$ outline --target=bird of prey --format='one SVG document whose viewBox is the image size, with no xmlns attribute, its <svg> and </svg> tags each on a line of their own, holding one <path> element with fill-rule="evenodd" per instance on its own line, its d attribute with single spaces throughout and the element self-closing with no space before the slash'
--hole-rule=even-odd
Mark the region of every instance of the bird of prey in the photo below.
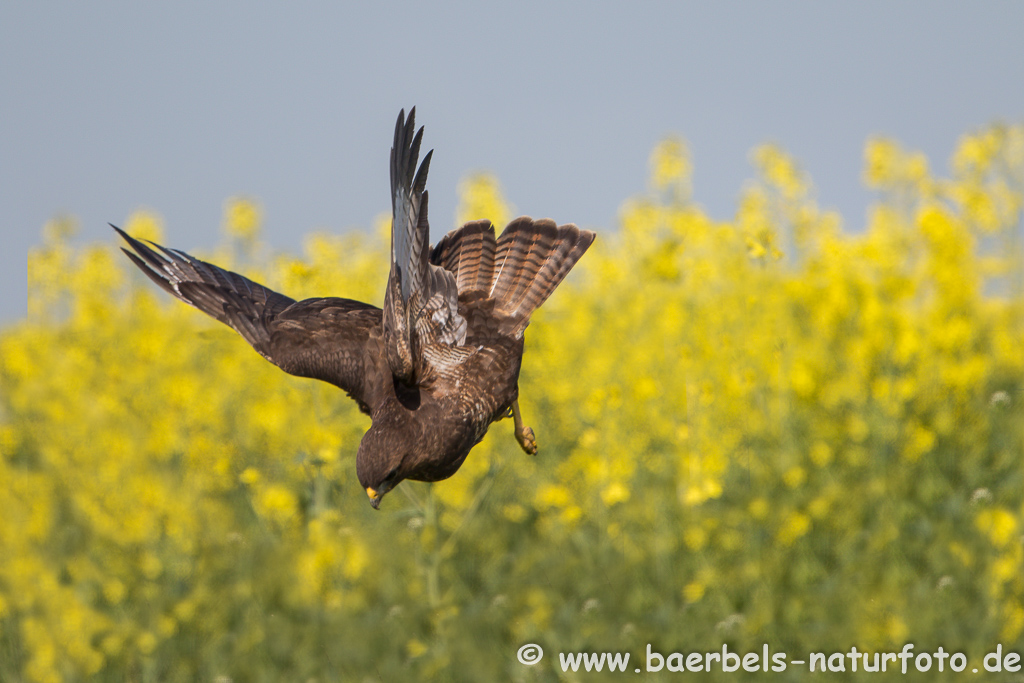
<svg viewBox="0 0 1024 683">
<path fill-rule="evenodd" d="M 448 233 L 433 249 L 429 246 L 426 180 L 432 150 L 418 163 L 423 128 L 414 133 L 415 107 L 406 118 L 404 110 L 398 115 L 390 161 L 392 209 L 391 264 L 382 308 L 348 299 L 331 297 L 294 300 L 246 278 L 173 249 L 139 241 L 112 225 L 134 251 L 123 250 L 137 267 L 165 291 L 235 329 L 259 354 L 289 374 L 326 381 L 344 390 L 373 421 L 360 443 L 356 459 L 357 476 L 376 510 L 383 496 L 403 480 L 436 481 L 453 476 L 493 421 L 512 416 L 515 437 L 526 453 L 537 453 L 534 431 L 523 423 L 518 403 L 518 380 L 524 346 L 523 335 L 533 312 L 545 301 L 593 242 L 596 234 L 569 224 L 559 226 L 549 219 L 516 218 L 497 237 L 489 220 L 476 220 Z"/>
</svg>

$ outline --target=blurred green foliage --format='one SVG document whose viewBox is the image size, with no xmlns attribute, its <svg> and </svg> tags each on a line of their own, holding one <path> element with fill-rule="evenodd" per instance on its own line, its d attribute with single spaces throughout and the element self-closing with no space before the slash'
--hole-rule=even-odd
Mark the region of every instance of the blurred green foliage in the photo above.
<svg viewBox="0 0 1024 683">
<path fill-rule="evenodd" d="M 1024 187 L 1024 127 L 992 126 L 962 139 L 949 178 L 934 178 L 924 157 L 883 139 L 867 146 L 865 181 L 880 194 L 862 233 L 843 233 L 838 216 L 818 209 L 808 177 L 781 150 L 768 146 L 753 152 L 758 177 L 743 190 L 734 221 L 714 222 L 690 199 L 690 162 L 681 140 L 666 140 L 652 154 L 651 191 L 624 204 L 619 231 L 605 232 L 528 329 L 520 403 L 542 446 L 535 460 L 518 450 L 510 423 L 497 423 L 454 478 L 434 485 L 406 482 L 374 513 L 354 477 L 354 454 L 369 420 L 336 388 L 286 375 L 260 358 L 235 333 L 159 292 L 117 251 L 114 242 L 73 247 L 69 222 L 53 222 L 30 257 L 30 316 L 0 334 L 0 681 L 600 680 L 613 674 L 560 674 L 558 651 L 629 651 L 637 663 L 649 642 L 656 651 L 785 651 L 897 650 L 908 642 L 981 656 L 997 643 L 1019 647 L 1024 631 L 1024 278 L 1020 221 Z M 386 219 L 372 235 L 310 236 L 303 257 L 269 253 L 259 240 L 260 207 L 242 198 L 226 206 L 226 243 L 202 256 L 296 297 L 331 294 L 380 303 L 387 266 Z M 511 214 L 493 178 L 466 181 L 460 217 L 507 219 Z M 125 227 L 139 236 L 164 240 L 157 217 L 140 212 Z M 525 642 L 542 643 L 549 656 L 535 668 L 519 664 L 515 651 Z"/>
</svg>

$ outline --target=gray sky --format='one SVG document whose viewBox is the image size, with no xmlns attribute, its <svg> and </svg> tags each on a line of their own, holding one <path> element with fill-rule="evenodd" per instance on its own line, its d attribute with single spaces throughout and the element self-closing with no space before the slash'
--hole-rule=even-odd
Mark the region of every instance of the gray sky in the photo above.
<svg viewBox="0 0 1024 683">
<path fill-rule="evenodd" d="M 38 242 L 43 222 L 62 213 L 79 218 L 82 240 L 113 240 L 106 221 L 118 223 L 142 206 L 163 216 L 167 245 L 187 249 L 217 244 L 224 200 L 238 193 L 257 197 L 264 207 L 264 235 L 273 246 L 298 251 L 302 236 L 314 229 L 342 230 L 370 226 L 375 216 L 388 210 L 388 154 L 397 110 L 416 105 L 427 148 L 435 148 L 429 183 L 434 237 L 453 227 L 457 180 L 476 169 L 493 170 L 518 212 L 612 231 L 621 202 L 645 187 L 649 150 L 667 132 L 688 140 L 695 164 L 694 198 L 716 218 L 731 218 L 742 183 L 752 175 L 747 155 L 756 144 L 773 140 L 789 150 L 813 176 L 821 204 L 840 210 L 847 229 L 859 230 L 872 197 L 860 184 L 864 143 L 870 135 L 885 134 L 928 154 L 933 169 L 944 172 L 959 135 L 997 119 L 1024 120 L 1024 2 L 757 2 L 561 3 L 522 1 L 511 3 L 248 3 L 244 2 L 104 3 L 5 2 L 0 9 L 0 222 L 5 247 L 0 251 L 0 324 L 25 315 L 27 249 Z"/>
</svg>

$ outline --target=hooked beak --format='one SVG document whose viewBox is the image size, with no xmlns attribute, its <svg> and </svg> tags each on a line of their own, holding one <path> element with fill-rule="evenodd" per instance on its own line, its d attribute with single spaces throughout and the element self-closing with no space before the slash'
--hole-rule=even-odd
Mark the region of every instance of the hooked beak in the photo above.
<svg viewBox="0 0 1024 683">
<path fill-rule="evenodd" d="M 370 504 L 375 510 L 379 510 L 379 506 L 382 498 L 383 498 L 384 492 L 379 492 L 371 487 L 368 487 L 365 489 L 367 494 L 370 499 Z"/>
</svg>

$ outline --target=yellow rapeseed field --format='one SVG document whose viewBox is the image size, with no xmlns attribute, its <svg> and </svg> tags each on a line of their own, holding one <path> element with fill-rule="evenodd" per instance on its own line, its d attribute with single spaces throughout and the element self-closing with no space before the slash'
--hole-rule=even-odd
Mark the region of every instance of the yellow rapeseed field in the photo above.
<svg viewBox="0 0 1024 683">
<path fill-rule="evenodd" d="M 755 149 L 756 179 L 743 189 L 733 221 L 712 221 L 690 196 L 691 164 L 682 140 L 667 139 L 652 153 L 650 191 L 624 203 L 617 231 L 606 230 L 527 331 L 520 403 L 542 446 L 536 459 L 521 453 L 508 422 L 496 424 L 453 479 L 432 485 L 405 482 L 375 513 L 354 477 L 354 455 L 369 421 L 334 387 L 286 375 L 259 357 L 236 333 L 157 290 L 117 251 L 116 239 L 75 246 L 72 221 L 53 221 L 29 257 L 29 317 L 0 331 L 0 681 L 237 681 L 564 680 L 552 661 L 526 668 L 515 657 L 522 643 L 540 643 L 554 662 L 559 651 L 708 651 L 832 651 L 946 647 L 979 659 L 998 643 L 1019 649 L 1024 639 L 1024 269 L 1021 218 L 1024 195 L 1024 127 L 995 125 L 962 138 L 945 178 L 935 174 L 926 158 L 886 139 L 867 144 L 864 181 L 878 193 L 865 228 L 843 229 L 839 216 L 818 208 L 808 176 L 778 147 Z M 303 256 L 272 253 L 259 241 L 260 205 L 236 198 L 226 204 L 224 242 L 198 255 L 293 296 L 338 295 L 380 304 L 387 271 L 387 220 L 368 233 L 308 236 Z M 506 221 L 513 214 L 492 177 L 466 180 L 459 217 Z M 155 214 L 137 213 L 123 226 L 131 233 L 181 247 Z M 566 680 L 616 678 L 605 671 Z"/>
</svg>

